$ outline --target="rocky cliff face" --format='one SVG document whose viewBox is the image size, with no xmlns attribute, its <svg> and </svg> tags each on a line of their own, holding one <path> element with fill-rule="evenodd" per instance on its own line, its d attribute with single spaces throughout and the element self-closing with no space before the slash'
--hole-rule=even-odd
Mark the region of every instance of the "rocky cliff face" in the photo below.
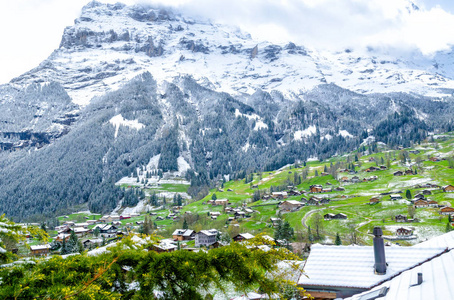
<svg viewBox="0 0 454 300">
<path fill-rule="evenodd" d="M 350 51 L 324 53 L 295 44 L 278 45 L 256 40 L 234 28 L 188 18 L 168 10 L 149 7 L 102 4 L 94 1 L 85 7 L 74 25 L 65 29 L 60 46 L 38 67 L 0 87 L 0 210 L 18 219 L 61 212 L 76 204 L 86 204 L 95 211 L 107 211 L 116 206 L 122 194 L 115 192 L 114 183 L 133 172 L 136 168 L 151 165 L 163 171 L 177 171 L 182 161 L 189 165 L 188 177 L 193 183 L 193 196 L 211 180 L 235 176 L 259 169 L 272 169 L 311 157 L 325 158 L 358 147 L 364 140 L 385 142 L 392 146 L 422 139 L 432 130 L 449 128 L 454 107 L 451 96 L 451 53 L 441 53 L 432 59 L 420 58 L 417 65 L 407 58 L 390 57 L 377 53 L 361 54 Z M 435 71 L 433 64 L 435 59 L 438 63 Z"/>
</svg>

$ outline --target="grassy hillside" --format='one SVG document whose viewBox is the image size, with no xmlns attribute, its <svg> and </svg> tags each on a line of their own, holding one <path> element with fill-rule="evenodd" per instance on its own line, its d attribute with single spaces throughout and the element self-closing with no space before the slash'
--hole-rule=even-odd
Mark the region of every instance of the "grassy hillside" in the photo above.
<svg viewBox="0 0 454 300">
<path fill-rule="evenodd" d="M 369 146 L 363 145 L 356 151 L 347 155 L 337 156 L 325 161 L 311 161 L 304 164 L 287 166 L 271 172 L 254 173 L 252 182 L 245 183 L 245 179 L 221 182 L 203 199 L 189 203 L 180 210 L 176 220 L 171 219 L 157 220 L 158 216 L 164 218 L 172 212 L 172 199 L 168 198 L 166 208 L 153 211 L 158 215 L 150 217 L 163 237 L 169 237 L 175 228 L 181 228 L 185 218 L 190 228 L 197 231 L 203 229 L 216 228 L 231 235 L 241 232 L 274 234 L 274 229 L 270 221 L 270 217 L 280 217 L 283 221 L 288 221 L 295 230 L 296 239 L 300 241 L 308 241 L 308 225 L 314 234 L 318 223 L 320 235 L 314 242 L 333 242 L 338 232 L 344 244 L 351 244 L 352 236 L 356 236 L 357 243 L 372 244 L 370 232 L 374 226 L 383 226 L 385 235 L 394 236 L 397 228 L 403 226 L 408 227 L 414 230 L 415 239 L 394 241 L 404 245 L 410 245 L 445 232 L 448 217 L 439 215 L 439 207 L 416 208 L 414 216 L 419 222 L 399 223 L 394 220 L 395 215 L 401 214 L 409 216 L 409 207 L 411 203 L 406 199 L 406 190 L 410 191 L 412 197 L 426 189 L 432 192 L 427 197 L 442 206 L 454 206 L 454 193 L 444 193 L 441 188 L 423 188 L 419 186 L 429 183 L 442 186 L 454 183 L 454 163 L 452 159 L 454 147 L 454 133 L 448 133 L 407 149 L 393 150 L 388 148 L 383 144 Z M 291 189 L 307 192 L 299 196 L 290 196 L 285 200 L 295 200 L 308 199 L 312 196 L 321 196 L 331 199 L 329 204 L 317 206 L 305 206 L 294 212 L 280 212 L 278 205 L 281 200 L 253 200 L 254 193 L 267 194 L 273 191 L 289 190 L 288 186 L 295 186 Z M 254 212 L 247 218 L 228 222 L 228 217 L 234 217 L 234 213 L 226 213 L 223 206 L 213 206 L 207 202 L 213 198 L 229 200 L 229 208 L 251 208 Z M 157 192 L 174 192 L 183 193 L 187 191 L 188 186 L 181 185 L 163 184 L 157 189 L 148 190 L 148 193 Z M 343 191 L 314 194 L 307 193 L 310 186 L 315 184 L 328 188 L 343 187 Z M 323 215 L 329 213 L 342 213 L 347 215 L 347 220 L 317 221 L 317 214 Z M 122 225 L 143 221 L 148 212 L 144 211 L 141 216 L 122 221 Z M 411 170 L 416 174 L 400 176 L 392 175 L 397 171 Z M 342 181 L 343 176 L 350 180 L 353 176 L 358 176 L 362 182 L 356 183 Z M 403 199 L 392 202 L 388 193 L 400 194 Z M 373 205 L 368 204 L 371 197 L 380 197 L 380 203 Z M 221 212 L 220 216 L 214 221 L 209 216 L 209 212 Z M 367 168 L 385 166 L 385 170 L 366 172 Z M 86 214 L 68 217 L 81 221 Z M 362 179 L 377 176 L 376 180 L 363 182 Z M 321 177 L 323 171 L 330 174 Z M 349 173 L 340 171 L 349 168 Z M 91 214 L 90 218 L 100 218 Z"/>
</svg>

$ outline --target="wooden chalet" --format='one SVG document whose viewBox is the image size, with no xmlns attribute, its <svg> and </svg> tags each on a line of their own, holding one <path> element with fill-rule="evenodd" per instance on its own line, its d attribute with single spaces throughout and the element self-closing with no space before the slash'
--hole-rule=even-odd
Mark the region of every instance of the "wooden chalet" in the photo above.
<svg viewBox="0 0 454 300">
<path fill-rule="evenodd" d="M 426 189 L 427 190 L 423 190 L 422 193 L 424 195 L 430 195 L 433 193 L 431 191 Z"/>
<path fill-rule="evenodd" d="M 414 207 L 417 208 L 428 207 L 428 201 L 424 200 L 418 200 L 414 202 Z"/>
<path fill-rule="evenodd" d="M 395 176 L 402 176 L 405 174 L 401 171 L 397 171 L 392 174 Z"/>
<path fill-rule="evenodd" d="M 248 233 L 241 233 L 231 239 L 236 242 L 240 242 L 246 240 L 248 240 L 254 238 L 254 236 L 252 234 Z"/>
<path fill-rule="evenodd" d="M 81 242 L 83 243 L 84 248 L 89 248 L 98 246 L 102 245 L 102 239 L 96 238 L 98 239 L 87 239 Z"/>
<path fill-rule="evenodd" d="M 238 211 L 234 213 L 234 218 L 237 219 L 242 219 L 247 217 L 246 212 L 240 211 Z"/>
<path fill-rule="evenodd" d="M 414 199 L 423 200 L 425 199 L 425 195 L 421 193 L 419 193 L 415 195 L 414 198 Z"/>
<path fill-rule="evenodd" d="M 289 196 L 300 196 L 301 194 L 302 193 L 296 190 L 290 190 L 288 193 Z"/>
<path fill-rule="evenodd" d="M 312 197 L 307 201 L 306 205 L 309 206 L 316 206 L 320 205 L 320 200 L 318 198 Z"/>
<path fill-rule="evenodd" d="M 304 205 L 304 204 L 298 201 L 294 200 L 287 200 L 279 204 L 279 209 L 285 211 L 293 211 L 298 209 Z"/>
<path fill-rule="evenodd" d="M 377 197 L 373 197 L 369 199 L 369 204 L 376 204 L 380 203 L 380 198 Z"/>
<path fill-rule="evenodd" d="M 379 171 L 380 169 L 380 168 L 373 166 L 370 167 L 364 171 L 369 172 Z"/>
<path fill-rule="evenodd" d="M 177 229 L 173 232 L 172 237 L 173 239 L 179 241 L 189 240 L 193 240 L 195 237 L 196 232 L 190 229 Z"/>
<path fill-rule="evenodd" d="M 268 200 L 272 199 L 272 196 L 268 194 L 264 194 L 262 197 L 263 200 Z"/>
<path fill-rule="evenodd" d="M 446 206 L 442 208 L 441 208 L 439 212 L 440 214 L 445 215 L 454 215 L 454 208 Z"/>
<path fill-rule="evenodd" d="M 309 191 L 312 193 L 321 193 L 323 189 L 323 186 L 321 185 L 312 185 L 309 187 Z"/>
<path fill-rule="evenodd" d="M 410 169 L 409 169 L 405 171 L 405 175 L 414 175 L 414 171 Z"/>
<path fill-rule="evenodd" d="M 30 246 L 30 249 L 31 255 L 36 256 L 42 256 L 47 255 L 51 252 L 50 251 L 51 246 L 48 244 L 44 245 L 40 245 Z"/>
<path fill-rule="evenodd" d="M 154 244 L 148 249 L 158 253 L 171 252 L 176 251 L 178 248 L 178 246 L 171 243 L 166 242 L 162 242 L 158 244 Z"/>
<path fill-rule="evenodd" d="M 443 192 L 454 192 L 454 186 L 450 185 L 447 185 L 443 187 Z"/>
<path fill-rule="evenodd" d="M 330 199 L 326 198 L 324 198 L 320 200 L 320 204 L 323 204 L 321 205 L 325 204 L 329 204 L 330 203 Z"/>
<path fill-rule="evenodd" d="M 273 198 L 276 199 L 280 200 L 288 198 L 288 193 L 284 191 L 285 192 L 273 192 L 272 195 Z"/>
<path fill-rule="evenodd" d="M 395 216 L 396 223 L 397 222 L 407 222 L 407 216 L 399 214 Z"/>
<path fill-rule="evenodd" d="M 359 177 L 358 176 L 354 176 L 351 178 L 351 182 L 355 183 L 359 183 L 361 181 Z"/>
<path fill-rule="evenodd" d="M 438 207 L 439 203 L 438 205 L 438 202 L 431 200 L 429 201 L 428 202 L 428 206 L 431 207 Z"/>
<path fill-rule="evenodd" d="M 399 236 L 410 236 L 414 233 L 413 232 L 410 228 L 401 227 L 396 230 L 396 235 Z"/>
</svg>

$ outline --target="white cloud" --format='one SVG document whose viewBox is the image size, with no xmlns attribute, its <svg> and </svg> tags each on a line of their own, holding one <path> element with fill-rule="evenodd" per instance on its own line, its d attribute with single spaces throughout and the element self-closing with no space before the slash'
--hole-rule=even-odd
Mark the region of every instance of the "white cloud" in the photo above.
<svg viewBox="0 0 454 300">
<path fill-rule="evenodd" d="M 445 50 L 454 44 L 454 15 L 433 3 L 439 3 L 445 7 L 449 2 L 442 0 L 435 1 L 421 0 L 417 3 L 422 9 L 410 11 L 411 3 L 406 0 L 222 0 L 119 0 L 127 4 L 138 3 L 148 3 L 156 5 L 171 5 L 185 14 L 210 18 L 214 21 L 240 26 L 244 30 L 249 32 L 257 39 L 281 43 L 289 41 L 315 48 L 338 49 L 372 46 L 377 47 L 390 47 L 400 49 L 418 49 L 425 54 L 430 54 L 438 50 Z M 58 47 L 64 27 L 73 24 L 73 20 L 79 15 L 81 7 L 89 1 L 83 0 L 60 1 L 56 0 L 14 0 L 0 8 L 0 36 L 2 40 L 0 51 L 0 84 L 36 66 Z M 104 0 L 103 2 L 114 3 L 118 0 Z"/>
</svg>

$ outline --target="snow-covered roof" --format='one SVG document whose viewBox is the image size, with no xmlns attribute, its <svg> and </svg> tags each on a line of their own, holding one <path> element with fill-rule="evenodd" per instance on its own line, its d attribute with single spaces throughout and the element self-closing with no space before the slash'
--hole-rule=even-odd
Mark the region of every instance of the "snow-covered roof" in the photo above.
<svg viewBox="0 0 454 300">
<path fill-rule="evenodd" d="M 190 229 L 177 229 L 173 232 L 172 236 L 173 235 L 190 236 L 194 231 Z"/>
<path fill-rule="evenodd" d="M 86 223 L 75 223 L 74 226 L 77 227 L 82 227 L 87 226 L 90 224 Z"/>
<path fill-rule="evenodd" d="M 294 205 L 302 205 L 302 203 L 298 201 L 294 200 L 287 200 L 285 201 L 281 204 L 286 203 L 288 203 Z"/>
<path fill-rule="evenodd" d="M 369 291 L 356 295 L 347 299 L 352 300 L 369 299 L 368 295 L 375 292 L 376 293 L 384 287 L 388 288 L 386 295 L 372 299 L 383 300 L 392 300 L 397 299 L 401 300 L 428 299 L 454 299 L 454 287 L 452 284 L 454 281 L 454 250 L 439 256 L 399 275 L 391 280 L 384 283 Z M 422 273 L 422 283 L 417 286 L 418 273 Z"/>
<path fill-rule="evenodd" d="M 249 233 L 241 233 L 238 235 L 243 237 L 243 238 L 248 240 L 249 239 L 255 238 L 253 237 L 255 236 Z"/>
<path fill-rule="evenodd" d="M 403 247 L 385 247 L 385 255 L 388 266 L 385 275 L 376 275 L 374 272 L 374 251 L 372 246 L 327 246 L 316 244 L 311 247 L 311 252 L 304 268 L 307 276 L 301 276 L 298 283 L 304 287 L 311 286 L 355 287 L 356 288 L 369 288 L 391 278 L 399 273 L 417 265 L 446 251 L 446 248 L 425 248 Z"/>
<path fill-rule="evenodd" d="M 415 245 L 412 247 L 419 248 L 433 248 L 438 247 L 442 248 L 442 247 L 450 249 L 454 249 L 454 231 L 452 231 L 442 235 L 432 238 L 429 240 Z"/>
<path fill-rule="evenodd" d="M 38 245 L 30 246 L 30 250 L 34 251 L 39 250 L 43 250 L 52 248 L 51 247 L 51 246 L 47 244 L 45 245 Z"/>
<path fill-rule="evenodd" d="M 201 233 L 206 235 L 207 236 L 213 236 L 217 235 L 217 232 L 214 232 L 210 230 L 202 230 L 196 234 L 200 234 Z"/>
</svg>

